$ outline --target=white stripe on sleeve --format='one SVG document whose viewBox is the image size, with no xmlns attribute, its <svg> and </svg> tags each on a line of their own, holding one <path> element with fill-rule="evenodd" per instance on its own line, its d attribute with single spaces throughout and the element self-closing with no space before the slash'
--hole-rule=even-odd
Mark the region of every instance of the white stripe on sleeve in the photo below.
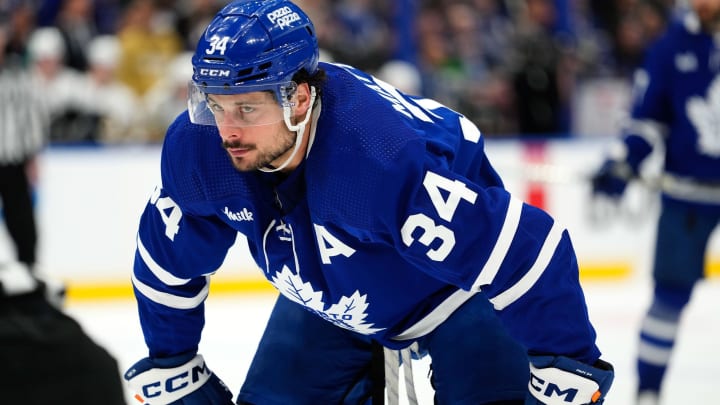
<svg viewBox="0 0 720 405">
<path fill-rule="evenodd" d="M 209 276 L 205 276 L 205 286 L 198 294 L 192 297 L 184 297 L 164 292 L 159 291 L 138 280 L 133 273 L 132 278 L 132 282 L 136 289 L 144 296 L 154 302 L 176 309 L 192 309 L 198 306 L 207 298 L 209 291 Z"/>
<path fill-rule="evenodd" d="M 663 142 L 663 140 L 666 136 L 668 132 L 667 126 L 661 122 L 649 119 L 638 120 L 628 119 L 624 125 L 624 129 L 626 133 L 634 133 L 642 137 L 651 145 L 655 145 L 659 142 Z"/>
<path fill-rule="evenodd" d="M 514 302 L 527 292 L 537 281 L 542 275 L 551 260 L 558 245 L 562 237 L 563 229 L 555 222 L 547 236 L 535 262 L 523 277 L 515 284 L 503 292 L 490 299 L 496 310 L 501 310 Z"/>
<path fill-rule="evenodd" d="M 165 284 L 172 286 L 183 285 L 189 282 L 191 280 L 176 277 L 166 270 L 161 267 L 152 257 L 145 247 L 138 234 L 137 239 L 137 248 L 143 261 L 155 277 Z"/>
<path fill-rule="evenodd" d="M 520 219 L 523 203 L 521 200 L 511 196 L 503 225 L 497 240 L 489 257 L 470 290 L 479 291 L 483 285 L 491 284 L 495 277 L 509 249 L 518 227 Z"/>
<path fill-rule="evenodd" d="M 443 322 L 456 310 L 476 294 L 476 291 L 467 291 L 458 289 L 441 303 L 427 315 L 404 331 L 394 337 L 393 340 L 403 340 L 414 339 L 432 332 L 435 328 Z"/>
</svg>

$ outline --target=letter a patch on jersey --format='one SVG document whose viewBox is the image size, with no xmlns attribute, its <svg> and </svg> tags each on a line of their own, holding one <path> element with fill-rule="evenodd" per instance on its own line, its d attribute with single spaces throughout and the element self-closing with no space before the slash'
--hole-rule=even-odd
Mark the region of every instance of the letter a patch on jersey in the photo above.
<svg viewBox="0 0 720 405">
<path fill-rule="evenodd" d="M 333 235 L 324 227 L 313 223 L 317 239 L 317 242 L 323 264 L 331 264 L 331 257 L 333 256 L 342 255 L 349 258 L 355 251 L 355 250 L 346 245 Z"/>
</svg>

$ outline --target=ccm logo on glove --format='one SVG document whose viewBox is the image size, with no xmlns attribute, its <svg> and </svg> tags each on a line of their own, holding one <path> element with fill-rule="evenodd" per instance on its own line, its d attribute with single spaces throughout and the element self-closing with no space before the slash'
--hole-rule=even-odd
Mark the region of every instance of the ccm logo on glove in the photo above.
<svg viewBox="0 0 720 405">
<path fill-rule="evenodd" d="M 548 374 L 552 374 L 550 379 L 556 381 L 573 382 L 571 383 L 583 385 L 583 387 L 571 386 L 560 387 L 559 385 L 539 376 L 531 372 L 529 387 L 537 393 L 554 403 L 558 401 L 561 403 L 574 404 L 579 391 L 596 393 L 598 386 L 593 380 L 576 380 L 576 376 L 562 370 L 554 369 L 546 369 L 541 372 L 548 378 Z"/>
<path fill-rule="evenodd" d="M 137 363 L 125 373 L 125 378 L 130 384 L 145 400 L 154 399 L 161 399 L 161 403 L 167 403 L 182 397 L 196 390 L 206 383 L 212 375 L 211 370 L 206 366 L 202 356 L 197 355 L 190 361 L 178 367 L 168 368 L 156 368 L 148 358 Z"/>
<path fill-rule="evenodd" d="M 204 363 L 200 366 L 193 367 L 192 370 L 183 372 L 177 375 L 171 376 L 163 380 L 152 382 L 145 384 L 141 387 L 142 394 L 147 398 L 152 398 L 161 395 L 163 391 L 170 393 L 186 388 L 190 384 L 196 384 L 203 385 L 211 375 L 211 373 Z"/>
<path fill-rule="evenodd" d="M 598 359 L 594 367 L 563 356 L 531 356 L 530 372 L 530 378 L 528 386 L 529 392 L 537 402 L 525 402 L 532 404 L 555 405 L 573 405 L 602 404 L 604 400 L 604 395 L 609 389 L 614 378 L 614 372 L 611 364 Z"/>
</svg>

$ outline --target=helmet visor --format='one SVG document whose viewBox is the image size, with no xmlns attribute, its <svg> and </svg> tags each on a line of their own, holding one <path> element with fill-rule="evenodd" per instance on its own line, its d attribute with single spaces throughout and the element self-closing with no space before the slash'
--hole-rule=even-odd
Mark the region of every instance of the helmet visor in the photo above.
<svg viewBox="0 0 720 405">
<path fill-rule="evenodd" d="M 188 109 L 191 121 L 195 124 L 221 126 L 246 127 L 268 125 L 277 123 L 284 120 L 283 108 L 293 106 L 292 99 L 297 85 L 291 82 L 280 85 L 234 86 L 199 86 L 193 82 L 189 82 Z M 282 106 L 278 100 L 284 100 Z"/>
</svg>

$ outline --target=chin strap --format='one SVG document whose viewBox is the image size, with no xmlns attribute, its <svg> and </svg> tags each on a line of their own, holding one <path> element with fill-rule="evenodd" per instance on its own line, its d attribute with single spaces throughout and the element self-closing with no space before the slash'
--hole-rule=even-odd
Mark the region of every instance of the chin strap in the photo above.
<svg viewBox="0 0 720 405">
<path fill-rule="evenodd" d="M 310 120 L 316 97 L 316 91 L 314 87 L 310 86 L 311 93 L 310 96 L 310 105 L 302 122 L 294 125 L 291 122 L 292 107 L 287 105 L 283 107 L 284 122 L 290 131 L 296 131 L 296 139 L 293 151 L 289 157 L 277 168 L 263 167 L 257 169 L 263 172 L 276 172 L 285 168 L 294 158 L 299 150 L 302 143 L 306 126 Z"/>
</svg>

